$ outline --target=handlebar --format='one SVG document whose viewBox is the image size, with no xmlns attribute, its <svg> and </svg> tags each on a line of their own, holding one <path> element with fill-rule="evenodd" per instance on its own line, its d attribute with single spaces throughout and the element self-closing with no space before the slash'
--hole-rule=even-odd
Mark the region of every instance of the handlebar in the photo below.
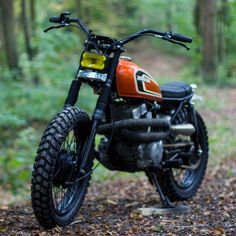
<svg viewBox="0 0 236 236">
<path fill-rule="evenodd" d="M 61 23 L 61 21 L 60 17 L 54 16 L 53 16 L 49 18 L 49 22 L 54 23 Z"/>
<path fill-rule="evenodd" d="M 182 42 L 191 43 L 192 42 L 192 38 L 190 37 L 179 34 L 174 33 L 176 34 L 170 32 L 171 38 L 178 41 Z"/>
<path fill-rule="evenodd" d="M 113 40 L 113 45 L 110 46 L 113 46 L 118 45 L 122 46 L 133 40 L 142 36 L 154 36 L 170 42 L 173 43 L 177 44 L 186 48 L 186 49 L 190 49 L 183 43 L 190 43 L 192 42 L 192 38 L 187 36 L 170 32 L 163 32 L 150 29 L 145 29 L 140 31 L 139 31 L 127 37 L 120 40 Z M 96 38 L 96 35 L 92 34 L 92 31 L 88 29 L 86 25 L 78 18 L 69 18 L 68 15 L 70 15 L 70 12 L 64 12 L 59 15 L 61 16 L 53 16 L 49 18 L 49 22 L 53 23 L 60 24 L 60 25 L 50 27 L 44 31 L 46 32 L 52 29 L 60 28 L 62 27 L 69 26 L 73 26 L 83 30 L 87 35 L 88 39 L 95 36 Z M 75 23 L 79 24 L 77 25 L 70 24 L 70 23 Z"/>
<path fill-rule="evenodd" d="M 71 14 L 70 12 L 64 12 L 62 13 L 61 13 L 59 17 L 57 16 L 53 16 L 49 18 L 49 22 L 54 23 L 59 23 L 61 24 L 66 23 L 70 23 L 70 18 L 67 16 Z"/>
<path fill-rule="evenodd" d="M 65 17 L 63 18 L 55 16 L 53 16 L 49 18 L 49 22 L 54 23 L 61 23 L 59 24 L 64 23 L 69 23 L 67 24 L 74 22 L 76 22 L 80 19 L 76 18 L 70 18 L 66 17 L 65 19 Z"/>
<path fill-rule="evenodd" d="M 163 32 L 150 29 L 145 29 L 140 31 L 139 31 L 125 38 L 120 41 L 122 45 L 123 45 L 139 37 L 144 36 L 154 36 L 170 42 L 184 47 L 188 50 L 190 49 L 184 44 L 180 42 L 191 43 L 193 38 L 179 34 L 174 34 L 171 32 Z"/>
<path fill-rule="evenodd" d="M 150 36 L 154 36 L 159 37 L 166 40 L 174 40 L 182 42 L 191 43 L 193 38 L 179 34 L 175 34 L 171 32 L 163 32 L 150 29 L 145 29 L 140 31 L 139 31 L 134 34 L 123 39 L 121 41 L 125 44 L 129 42 L 138 37 L 147 35 Z"/>
<path fill-rule="evenodd" d="M 91 32 L 82 21 L 78 18 L 71 18 L 67 16 L 71 14 L 70 12 L 62 12 L 59 17 L 57 16 L 53 16 L 49 18 L 49 22 L 59 24 L 61 25 L 61 27 L 57 26 L 55 27 L 51 27 L 45 30 L 45 32 L 52 29 L 59 28 L 66 26 L 69 26 L 70 23 L 76 23 L 80 26 L 78 28 L 82 29 L 88 36 Z"/>
</svg>

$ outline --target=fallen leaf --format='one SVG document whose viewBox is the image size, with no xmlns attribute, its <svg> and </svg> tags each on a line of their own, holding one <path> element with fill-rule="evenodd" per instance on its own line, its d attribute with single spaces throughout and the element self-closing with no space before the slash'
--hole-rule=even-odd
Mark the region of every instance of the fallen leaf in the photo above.
<svg viewBox="0 0 236 236">
<path fill-rule="evenodd" d="M 210 232 L 214 235 L 225 235 L 225 230 L 224 229 L 220 227 L 217 227 L 215 228 Z"/>
<path fill-rule="evenodd" d="M 117 205 L 118 204 L 114 201 L 109 199 L 108 198 L 106 202 L 109 204 L 113 205 Z"/>
</svg>

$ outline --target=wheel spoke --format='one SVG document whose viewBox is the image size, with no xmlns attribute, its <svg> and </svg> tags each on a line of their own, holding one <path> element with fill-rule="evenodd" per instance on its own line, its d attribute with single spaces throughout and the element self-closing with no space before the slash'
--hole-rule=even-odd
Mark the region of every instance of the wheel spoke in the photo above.
<svg viewBox="0 0 236 236">
<path fill-rule="evenodd" d="M 73 180 L 72 179 L 64 180 L 61 183 L 61 175 L 65 175 L 67 176 L 65 178 L 71 174 L 69 173 L 65 173 L 63 174 L 64 163 L 67 159 L 71 161 L 72 160 L 67 158 L 73 158 L 73 161 L 77 162 L 73 156 L 70 155 L 74 155 L 76 158 L 78 155 L 77 153 L 81 151 L 81 142 L 77 137 L 76 139 L 76 135 L 75 130 L 71 129 L 61 146 L 60 151 L 62 152 L 58 154 L 58 158 L 60 158 L 60 154 L 64 154 L 62 161 L 59 161 L 60 165 L 62 165 L 63 167 L 59 166 L 54 175 L 56 179 L 58 176 L 56 175 L 59 175 L 59 186 L 53 186 L 52 192 L 53 194 L 53 203 L 55 207 L 55 209 L 59 212 L 63 212 L 71 205 L 77 200 L 75 195 L 76 189 L 80 188 L 80 184 L 76 182 L 73 184 L 66 186 L 68 187 L 62 186 L 67 182 L 73 182 Z M 73 175 L 72 173 L 72 177 L 73 179 Z"/>
</svg>

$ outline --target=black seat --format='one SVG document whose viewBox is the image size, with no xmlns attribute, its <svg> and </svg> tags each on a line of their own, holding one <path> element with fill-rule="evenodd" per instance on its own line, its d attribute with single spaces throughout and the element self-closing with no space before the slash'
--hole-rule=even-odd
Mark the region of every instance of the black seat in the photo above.
<svg viewBox="0 0 236 236">
<path fill-rule="evenodd" d="M 161 92 L 164 99 L 176 99 L 180 100 L 192 94 L 193 93 L 192 88 L 191 86 L 182 82 L 172 82 L 161 86 Z"/>
</svg>

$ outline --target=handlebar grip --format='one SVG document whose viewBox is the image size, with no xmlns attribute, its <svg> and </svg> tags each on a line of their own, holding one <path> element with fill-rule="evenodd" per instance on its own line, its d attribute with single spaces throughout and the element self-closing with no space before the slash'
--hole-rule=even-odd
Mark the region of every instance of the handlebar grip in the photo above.
<svg viewBox="0 0 236 236">
<path fill-rule="evenodd" d="M 56 23 L 61 23 L 61 17 L 53 16 L 49 18 L 49 22 Z"/>
<path fill-rule="evenodd" d="M 192 42 L 192 38 L 190 37 L 179 34 L 175 34 L 171 33 L 171 38 L 175 40 L 183 42 L 190 43 Z"/>
</svg>

